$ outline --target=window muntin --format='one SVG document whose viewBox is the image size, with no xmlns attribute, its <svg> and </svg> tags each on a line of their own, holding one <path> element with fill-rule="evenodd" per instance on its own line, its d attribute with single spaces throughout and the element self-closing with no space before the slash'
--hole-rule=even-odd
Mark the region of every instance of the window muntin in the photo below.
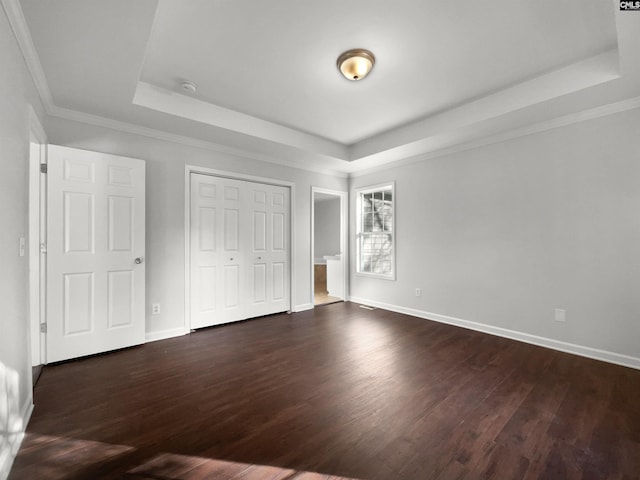
<svg viewBox="0 0 640 480">
<path fill-rule="evenodd" d="M 369 187 L 357 190 L 357 273 L 392 279 L 395 277 L 394 240 L 394 184 L 386 184 L 381 186 Z"/>
</svg>

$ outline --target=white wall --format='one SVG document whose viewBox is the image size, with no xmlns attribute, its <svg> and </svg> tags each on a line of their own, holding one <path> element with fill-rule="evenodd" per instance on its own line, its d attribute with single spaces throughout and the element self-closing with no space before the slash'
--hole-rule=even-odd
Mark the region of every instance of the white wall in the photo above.
<svg viewBox="0 0 640 480">
<path fill-rule="evenodd" d="M 0 479 L 6 476 L 30 414 L 32 404 L 31 363 L 29 350 L 28 283 L 28 256 L 19 257 L 19 237 L 28 235 L 28 205 L 29 103 L 33 103 L 36 110 L 41 111 L 41 106 L 4 11 L 0 8 L 0 214 L 1 233 L 0 238 L 0 468 Z"/>
<path fill-rule="evenodd" d="M 563 348 L 563 342 L 605 351 L 586 350 L 582 353 L 640 367 L 640 149 L 640 109 L 636 109 L 505 142 L 352 178 L 351 189 L 396 180 L 397 244 L 397 282 L 351 275 L 351 296 L 363 301 L 408 310 L 420 315 L 463 324 L 458 320 L 482 323 L 500 335 L 500 328 L 522 333 L 525 340 L 536 341 L 535 335 L 554 342 L 537 342 Z M 567 318 L 564 324 L 553 320 L 555 308 L 566 309 Z M 415 287 L 423 289 L 422 297 L 414 296 Z M 352 273 L 356 254 L 352 247 Z M 352 214 L 351 233 L 356 232 Z"/>
<path fill-rule="evenodd" d="M 326 255 L 334 255 L 340 253 L 340 197 L 320 200 L 314 202 L 314 254 L 316 258 L 321 258 Z"/>
<path fill-rule="evenodd" d="M 310 245 L 311 220 L 310 213 L 311 186 L 333 189 L 346 190 L 347 179 L 335 177 L 234 156 L 94 126 L 56 118 L 46 118 L 45 127 L 50 143 L 144 159 L 147 166 L 147 271 L 147 331 L 153 338 L 183 326 L 185 305 L 184 292 L 185 198 L 184 171 L 187 164 L 227 171 L 277 179 L 295 183 L 295 196 L 292 200 L 295 210 L 295 297 L 291 300 L 295 308 L 312 307 L 310 279 L 311 250 Z M 160 303 L 162 314 L 150 315 L 150 303 Z"/>
</svg>

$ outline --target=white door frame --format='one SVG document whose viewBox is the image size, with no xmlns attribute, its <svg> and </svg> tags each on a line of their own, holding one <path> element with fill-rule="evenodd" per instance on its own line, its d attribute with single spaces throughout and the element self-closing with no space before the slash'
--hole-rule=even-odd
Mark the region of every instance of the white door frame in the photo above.
<svg viewBox="0 0 640 480">
<path fill-rule="evenodd" d="M 46 258 L 41 245 L 46 246 L 46 180 L 41 173 L 40 164 L 47 164 L 46 151 L 48 139 L 40 121 L 33 107 L 29 105 L 29 202 L 28 251 L 29 273 L 29 304 L 30 360 L 33 367 L 46 363 L 46 342 L 45 334 L 40 331 L 40 323 L 46 323 Z M 39 151 L 34 155 L 31 149 L 31 143 L 39 145 Z"/>
<path fill-rule="evenodd" d="M 311 282 L 310 303 L 315 307 L 314 297 L 315 291 L 315 284 L 314 270 L 315 260 L 314 256 L 315 250 L 314 240 L 315 230 L 315 194 L 318 193 L 331 195 L 339 197 L 340 201 L 340 241 L 341 259 L 343 270 L 343 292 L 345 301 L 349 298 L 348 283 L 348 264 L 349 266 L 348 250 L 348 192 L 334 190 L 312 186 L 311 191 L 311 242 L 310 265 L 310 276 Z"/>
<path fill-rule="evenodd" d="M 185 165 L 185 277 L 185 301 L 184 334 L 191 332 L 191 282 L 190 261 L 191 257 L 190 214 L 191 197 L 190 178 L 191 173 L 221 177 L 287 187 L 290 189 L 289 214 L 290 227 L 289 231 L 290 239 L 289 265 L 290 271 L 290 302 L 289 311 L 294 311 L 295 288 L 295 254 L 296 250 L 295 239 L 295 183 L 271 178 L 226 171 L 192 165 Z"/>
</svg>

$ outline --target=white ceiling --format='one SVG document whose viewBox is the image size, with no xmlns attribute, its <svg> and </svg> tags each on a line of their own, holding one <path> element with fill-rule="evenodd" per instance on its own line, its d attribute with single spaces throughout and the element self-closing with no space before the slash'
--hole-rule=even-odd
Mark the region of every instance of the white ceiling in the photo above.
<svg viewBox="0 0 640 480">
<path fill-rule="evenodd" d="M 493 0 L 489 2 L 443 2 L 439 0 L 326 0 L 319 2 L 299 0 L 135 0 L 67 0 L 63 2 L 23 0 L 19 1 L 51 98 L 51 114 L 93 120 L 98 118 L 213 143 L 270 160 L 317 169 L 351 172 L 441 149 L 638 96 L 640 92 L 640 57 L 635 49 L 640 43 L 640 14 L 620 11 L 613 0 Z M 352 47 L 368 48 L 378 59 L 372 74 L 358 83 L 342 78 L 334 63 L 341 52 Z M 198 92 L 186 95 L 176 86 L 185 79 L 198 84 Z"/>
<path fill-rule="evenodd" d="M 542 7 L 546 2 L 495 0 L 491 2 L 468 2 L 462 12 L 459 2 L 396 0 L 253 1 L 249 0 L 219 1 L 194 0 L 186 2 L 163 1 L 159 3 L 141 74 L 142 81 L 171 90 L 182 79 L 193 80 L 199 87 L 197 99 L 349 145 L 377 134 L 616 47 L 616 35 L 613 12 L 606 1 L 587 2 L 587 8 L 572 12 L 570 2 L 560 2 L 554 8 Z M 335 62 L 340 53 L 352 47 L 363 47 L 373 51 L 377 59 L 376 68 L 364 82 L 349 82 L 339 75 Z"/>
</svg>

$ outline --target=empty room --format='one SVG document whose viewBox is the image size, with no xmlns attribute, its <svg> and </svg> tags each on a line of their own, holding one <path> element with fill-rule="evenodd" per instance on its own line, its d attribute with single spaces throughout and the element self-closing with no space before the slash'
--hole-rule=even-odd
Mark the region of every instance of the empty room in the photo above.
<svg viewBox="0 0 640 480">
<path fill-rule="evenodd" d="M 615 0 L 508 0 L 445 2 L 433 0 L 0 0 L 0 480 L 202 480 L 432 480 L 523 479 L 629 480 L 640 478 L 640 1 Z"/>
</svg>

